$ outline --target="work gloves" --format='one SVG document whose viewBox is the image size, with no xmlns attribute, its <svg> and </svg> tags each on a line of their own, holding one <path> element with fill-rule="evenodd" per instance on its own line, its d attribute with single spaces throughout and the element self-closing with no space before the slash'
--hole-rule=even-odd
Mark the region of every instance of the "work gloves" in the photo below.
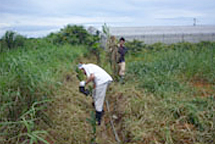
<svg viewBox="0 0 215 144">
<path fill-rule="evenodd" d="M 86 85 L 85 81 L 81 81 L 79 85 L 79 91 L 87 96 L 91 93 L 90 92 L 87 88 L 85 91 L 85 83 Z"/>
<path fill-rule="evenodd" d="M 81 87 L 85 87 L 86 83 L 85 81 L 81 81 L 79 85 Z"/>
</svg>

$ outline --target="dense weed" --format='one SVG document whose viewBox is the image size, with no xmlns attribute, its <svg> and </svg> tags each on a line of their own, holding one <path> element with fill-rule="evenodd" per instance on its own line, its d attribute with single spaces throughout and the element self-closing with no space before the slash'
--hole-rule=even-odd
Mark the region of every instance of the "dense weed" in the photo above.
<svg viewBox="0 0 215 144">
<path fill-rule="evenodd" d="M 128 78 L 132 78 L 129 83 L 139 82 L 136 85 L 136 90 L 143 90 L 143 97 L 138 99 L 137 103 L 134 105 L 129 105 L 128 109 L 133 109 L 136 110 L 129 114 L 133 115 L 131 119 L 134 121 L 124 118 L 126 125 L 130 125 L 126 129 L 131 141 L 135 142 L 152 143 L 197 143 L 195 142 L 204 143 L 214 143 L 214 109 L 215 109 L 214 104 L 215 65 L 214 60 L 215 60 L 214 51 L 215 47 L 214 43 L 208 42 L 203 42 L 196 44 L 183 43 L 170 45 L 156 44 L 143 47 L 141 51 L 134 56 L 128 56 Z M 138 130 L 131 131 L 132 127 L 138 127 Z M 150 99 L 147 95 L 153 95 L 154 99 Z M 137 109 L 134 107 L 139 107 L 143 104 L 142 109 Z M 203 95 L 199 90 L 203 91 L 207 94 Z M 131 102 L 135 100 L 135 98 L 129 98 Z M 200 83 L 198 87 L 195 86 L 197 82 Z M 207 85 L 207 89 L 203 87 Z"/>
<path fill-rule="evenodd" d="M 59 47 L 46 43 L 42 41 L 38 41 L 38 45 L 33 45 L 38 47 L 39 43 L 43 43 L 41 47 L 33 48 L 22 48 L 11 51 L 1 53 L 0 56 L 2 58 L 0 61 L 1 65 L 0 66 L 0 103 L 1 107 L 0 112 L 0 120 L 1 130 L 0 141 L 4 143 L 34 143 L 40 141 L 48 143 L 45 139 L 40 136 L 48 133 L 43 130 L 39 130 L 37 126 L 39 122 L 44 120 L 45 115 L 44 110 L 47 110 L 47 106 L 50 102 L 48 100 L 53 98 L 51 96 L 54 90 L 55 92 L 62 84 L 62 77 L 64 73 L 72 70 L 72 64 L 75 59 L 80 56 L 87 51 L 83 46 L 74 46 L 66 45 Z"/>
</svg>

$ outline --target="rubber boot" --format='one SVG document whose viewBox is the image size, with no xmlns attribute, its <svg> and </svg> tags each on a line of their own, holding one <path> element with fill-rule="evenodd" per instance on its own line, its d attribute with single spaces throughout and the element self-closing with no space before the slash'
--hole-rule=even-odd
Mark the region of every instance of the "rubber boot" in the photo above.
<svg viewBox="0 0 215 144">
<path fill-rule="evenodd" d="M 124 76 L 120 76 L 120 84 L 125 84 L 124 80 Z"/>
<path fill-rule="evenodd" d="M 96 120 L 99 126 L 101 124 L 102 114 L 103 112 L 96 111 Z"/>
</svg>

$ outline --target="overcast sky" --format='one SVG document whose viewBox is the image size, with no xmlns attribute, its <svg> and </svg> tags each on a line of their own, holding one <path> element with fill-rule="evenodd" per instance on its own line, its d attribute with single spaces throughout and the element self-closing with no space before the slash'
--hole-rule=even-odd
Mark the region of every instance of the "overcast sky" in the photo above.
<svg viewBox="0 0 215 144">
<path fill-rule="evenodd" d="M 86 26 L 94 26 L 100 29 L 105 22 L 109 26 L 164 26 L 187 25 L 193 25 L 193 18 L 197 18 L 197 25 L 215 25 L 215 0 L 111 0 L 107 1 L 101 0 L 0 0 L 0 37 L 4 34 L 6 30 L 12 30 L 28 37 L 39 37 L 47 35 L 51 32 L 55 32 L 62 28 L 68 24 L 74 24 Z"/>
</svg>

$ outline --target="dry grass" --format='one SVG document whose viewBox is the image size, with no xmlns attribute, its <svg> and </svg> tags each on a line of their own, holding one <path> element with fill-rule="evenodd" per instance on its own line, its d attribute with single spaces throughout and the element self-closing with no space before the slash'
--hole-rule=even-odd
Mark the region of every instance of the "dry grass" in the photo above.
<svg viewBox="0 0 215 144">
<path fill-rule="evenodd" d="M 53 127 L 48 130 L 52 135 L 53 139 L 54 137 L 55 142 L 60 144 L 62 143 L 66 144 L 77 143 L 86 143 L 91 140 L 90 139 L 90 135 L 91 131 L 90 125 L 87 123 L 86 119 L 92 109 L 92 107 L 90 103 L 90 99 L 86 97 L 78 92 L 78 82 L 75 76 L 71 74 L 69 79 L 68 81 L 68 76 L 65 80 L 62 88 L 56 93 L 54 97 L 54 101 L 51 105 L 48 113 L 50 117 L 50 118 L 53 122 Z"/>
<path fill-rule="evenodd" d="M 190 69 L 192 64 L 187 65 L 188 74 L 186 75 L 175 67 L 168 67 L 174 64 L 183 66 L 179 60 L 184 53 L 178 54 L 178 59 L 174 59 L 174 63 L 171 65 L 173 50 L 165 51 L 164 60 L 162 58 L 162 53 L 154 52 L 148 53 L 148 59 L 142 60 L 138 59 L 139 63 L 134 63 L 134 67 L 130 66 L 136 72 L 128 74 L 125 86 L 117 83 L 112 83 L 108 91 L 106 98 L 110 102 L 111 113 L 107 112 L 106 105 L 104 108 L 106 112 L 104 116 L 102 125 L 99 128 L 97 125 L 96 142 L 100 144 L 112 144 L 116 143 L 110 124 L 109 115 L 117 117 L 114 121 L 115 127 L 122 143 L 133 144 L 199 144 L 214 143 L 214 136 L 215 130 L 214 126 L 215 122 L 214 109 L 215 111 L 214 100 L 214 94 L 210 92 L 214 90 L 214 85 L 211 81 L 210 84 L 202 83 L 190 80 L 195 73 L 194 69 Z M 53 121 L 53 126 L 48 129 L 55 143 L 59 144 L 84 143 L 89 144 L 93 136 L 92 131 L 92 126 L 85 120 L 90 117 L 90 112 L 94 110 L 92 104 L 92 99 L 83 95 L 78 92 L 78 81 L 72 72 L 65 75 L 65 80 L 60 90 L 55 95 L 55 100 L 50 108 L 49 115 Z M 206 91 L 209 95 L 202 97 L 201 91 Z M 194 66 L 201 68 L 204 64 L 199 65 L 195 62 Z M 204 77 L 208 80 L 208 75 L 205 73 Z M 140 68 L 144 62 L 146 67 Z M 204 57 L 199 56 L 198 62 Z M 186 53 L 191 57 L 190 51 Z M 212 76 L 215 74 L 208 70 Z M 159 67 L 154 70 L 154 65 Z M 170 64 L 163 64 L 168 61 Z M 167 56 L 172 56 L 167 60 Z M 200 72 L 205 72 L 202 68 Z M 168 77 L 164 77 L 167 72 Z M 154 55 L 159 57 L 152 58 Z M 197 71 L 197 76 L 200 76 Z M 205 57 L 207 55 L 203 53 Z M 88 60 L 84 60 L 86 63 Z"/>
</svg>

